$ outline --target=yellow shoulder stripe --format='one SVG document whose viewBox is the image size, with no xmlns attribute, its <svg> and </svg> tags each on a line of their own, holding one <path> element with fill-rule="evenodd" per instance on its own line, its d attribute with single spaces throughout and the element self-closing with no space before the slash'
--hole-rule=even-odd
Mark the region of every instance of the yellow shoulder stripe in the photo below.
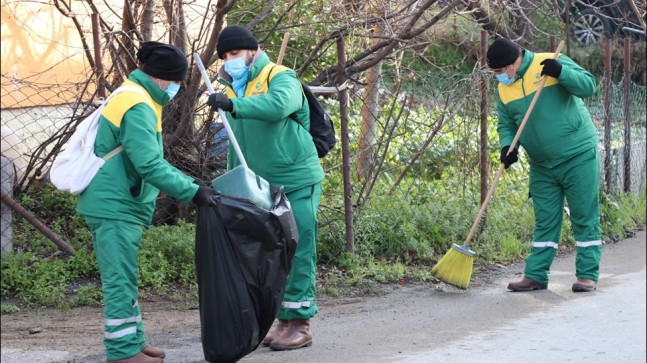
<svg viewBox="0 0 647 363">
<path fill-rule="evenodd" d="M 267 93 L 269 83 L 274 76 L 279 73 L 290 69 L 282 65 L 278 65 L 270 62 L 263 68 L 257 77 L 249 83 L 245 93 L 246 96 L 251 96 L 263 94 Z"/>
<path fill-rule="evenodd" d="M 269 83 L 272 78 L 279 73 L 290 69 L 282 65 L 278 65 L 274 63 L 270 62 L 263 68 L 255 78 L 248 83 L 245 93 L 245 97 L 259 95 L 267 93 Z M 231 98 L 238 97 L 230 87 L 226 87 L 225 91 L 228 97 Z"/>
<path fill-rule="evenodd" d="M 541 79 L 541 71 L 543 67 L 540 63 L 545 59 L 552 58 L 553 53 L 536 53 L 533 61 L 523 77 L 522 82 L 514 84 L 510 86 L 498 85 L 498 90 L 501 101 L 505 104 L 515 101 L 534 94 L 537 90 Z M 544 88 L 558 84 L 557 79 L 548 76 Z"/>
<path fill-rule="evenodd" d="M 124 114 L 132 107 L 140 103 L 144 103 L 150 107 L 154 112 L 157 119 L 156 128 L 156 132 L 161 132 L 161 120 L 162 106 L 154 102 L 150 97 L 145 89 L 132 81 L 127 80 L 123 83 L 140 88 L 143 92 L 143 94 L 136 92 L 123 92 L 116 95 L 111 99 L 102 112 L 102 116 L 105 118 L 115 126 L 120 127 Z"/>
</svg>

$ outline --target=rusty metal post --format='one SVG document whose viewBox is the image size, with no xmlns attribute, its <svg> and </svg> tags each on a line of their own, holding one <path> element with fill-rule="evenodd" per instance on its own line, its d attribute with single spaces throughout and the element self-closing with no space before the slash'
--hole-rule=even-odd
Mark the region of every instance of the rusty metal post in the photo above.
<svg viewBox="0 0 647 363">
<path fill-rule="evenodd" d="M 571 21 L 570 23 L 571 15 L 571 0 L 567 0 L 566 3 L 566 10 L 565 10 L 567 15 L 566 18 L 566 47 L 567 49 L 566 54 L 569 58 L 571 56 L 570 51 L 571 28 Z"/>
<path fill-rule="evenodd" d="M 35 216 L 18 203 L 8 194 L 0 190 L 2 202 L 17 212 L 31 224 L 40 232 L 52 241 L 63 251 L 71 255 L 75 254 L 74 248 L 66 242 L 64 241 Z"/>
<path fill-rule="evenodd" d="M 4 258 L 11 254 L 13 250 L 14 233 L 13 228 L 14 219 L 12 211 L 10 207 L 4 203 L 1 203 L 0 208 L 0 229 L 1 243 L 0 258 Z M 8 195 L 12 195 L 14 187 L 15 177 L 16 172 L 14 163 L 10 158 L 0 155 L 0 190 Z"/>
<path fill-rule="evenodd" d="M 348 125 L 349 118 L 348 115 L 348 90 L 344 88 L 339 93 L 341 129 L 342 163 L 344 191 L 344 201 L 347 251 L 351 252 L 355 252 L 354 240 L 353 223 L 352 190 L 350 164 L 350 153 Z M 345 68 L 346 61 L 344 40 L 341 32 L 337 39 L 338 67 L 338 72 L 336 82 L 337 85 L 343 85 L 347 79 Z"/>
<path fill-rule="evenodd" d="M 611 158 L 612 154 L 611 143 L 611 104 L 612 84 L 611 79 L 612 75 L 611 62 L 611 40 L 607 38 L 603 42 L 603 47 L 604 87 L 604 110 L 605 114 L 604 121 L 604 148 L 605 152 L 604 165 L 605 187 L 607 193 L 611 192 L 612 187 Z"/>
<path fill-rule="evenodd" d="M 91 16 L 92 25 L 93 41 L 94 48 L 95 68 L 95 73 L 97 77 L 97 93 L 100 98 L 105 98 L 105 86 L 103 82 L 103 72 L 104 72 L 101 54 L 100 33 L 99 15 L 96 13 L 92 13 Z"/>
<path fill-rule="evenodd" d="M 629 38 L 624 38 L 624 66 L 623 89 L 624 111 L 624 192 L 628 194 L 631 190 L 631 112 L 630 108 L 631 104 L 631 95 L 630 91 L 631 81 L 631 43 Z"/>
<path fill-rule="evenodd" d="M 488 144 L 488 84 L 489 78 L 484 75 L 481 78 L 480 91 L 481 89 L 480 116 L 480 200 L 482 205 L 484 203 L 488 190 L 489 159 Z M 481 69 L 484 73 L 487 63 L 486 55 L 487 51 L 488 31 L 481 31 L 481 40 L 480 57 Z M 482 223 L 487 224 L 487 220 Z"/>
</svg>

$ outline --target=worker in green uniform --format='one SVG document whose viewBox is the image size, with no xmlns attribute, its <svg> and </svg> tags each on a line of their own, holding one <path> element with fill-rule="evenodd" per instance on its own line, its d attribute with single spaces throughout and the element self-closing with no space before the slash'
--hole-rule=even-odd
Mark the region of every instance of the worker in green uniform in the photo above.
<svg viewBox="0 0 647 363">
<path fill-rule="evenodd" d="M 527 256 L 524 277 L 520 281 L 509 283 L 508 289 L 514 291 L 529 291 L 547 288 L 550 267 L 557 250 L 560 238 L 565 198 L 567 202 L 576 244 L 576 280 L 571 289 L 576 292 L 587 292 L 595 289 L 598 280 L 602 244 L 600 232 L 599 191 L 600 171 L 596 129 L 582 99 L 593 95 L 596 90 L 596 82 L 591 74 L 565 55 L 553 59 L 553 53 L 534 53 L 526 49 L 521 49 L 512 41 L 499 38 L 491 44 L 487 52 L 487 63 L 499 82 L 498 89 L 498 129 L 501 148 L 501 161 L 506 169 L 518 160 L 518 151 L 516 147 L 508 153 L 512 141 L 536 92 L 542 75 L 548 76 L 543 90 L 534 107 L 519 140 L 527 155 L 530 168 L 529 188 L 534 207 L 535 225 L 531 253 Z"/>
<path fill-rule="evenodd" d="M 322 191 L 323 170 L 320 164 L 315 146 L 309 133 L 309 109 L 299 81 L 294 71 L 271 62 L 267 54 L 261 50 L 255 37 L 246 28 L 236 25 L 229 25 L 221 31 L 217 44 L 217 54 L 225 62 L 219 71 L 219 81 L 224 85 L 226 93 L 215 93 L 209 96 L 208 104 L 215 109 L 226 111 L 228 120 L 250 169 L 274 186 L 283 186 L 293 212 L 297 225 L 299 240 L 286 285 L 282 305 L 278 314 L 278 324 L 264 339 L 263 344 L 274 350 L 287 350 L 310 346 L 312 342 L 310 319 L 318 312 L 315 301 L 316 283 L 316 244 L 318 228 L 316 215 Z M 229 171 L 240 164 L 237 156 L 230 145 L 227 163 Z M 291 118 L 291 114 L 296 114 L 298 121 Z"/>
<path fill-rule="evenodd" d="M 141 66 L 130 74 L 124 85 L 139 88 L 141 92 L 127 91 L 118 94 L 111 99 L 101 114 L 95 145 L 95 152 L 99 158 L 123 144 L 123 151 L 106 161 L 78 200 L 77 211 L 84 216 L 93 236 L 93 245 L 101 277 L 104 306 L 104 341 L 108 363 L 162 363 L 166 352 L 148 344 L 145 339 L 140 308 L 138 301 L 138 272 L 137 255 L 142 235 L 142 226 L 150 225 L 154 211 L 156 199 L 160 191 L 187 203 L 192 201 L 200 206 L 211 205 L 215 191 L 211 188 L 184 174 L 165 160 L 163 154 L 161 108 L 174 97 L 187 73 L 188 63 L 184 54 L 175 46 L 154 42 L 144 42 L 137 53 Z"/>
</svg>

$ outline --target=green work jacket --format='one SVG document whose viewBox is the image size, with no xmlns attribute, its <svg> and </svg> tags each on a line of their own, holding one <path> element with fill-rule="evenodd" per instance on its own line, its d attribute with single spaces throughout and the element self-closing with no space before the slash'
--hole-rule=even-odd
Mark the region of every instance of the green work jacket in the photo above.
<svg viewBox="0 0 647 363">
<path fill-rule="evenodd" d="M 591 117 L 582 100 L 594 94 L 596 90 L 596 83 L 593 75 L 566 56 L 560 55 L 558 59 L 563 66 L 559 78 L 547 77 L 545 85 L 538 98 L 519 140 L 529 158 L 529 163 L 551 168 L 596 146 L 598 138 Z M 525 49 L 517 80 L 509 86 L 498 83 L 498 130 L 501 147 L 510 145 L 525 115 L 538 88 L 543 66 L 539 63 L 545 59 L 552 58 L 552 53 L 533 53 Z"/>
<path fill-rule="evenodd" d="M 84 215 L 101 218 L 121 220 L 147 225 L 151 223 L 157 196 L 161 191 L 186 203 L 191 201 L 198 189 L 198 185 L 193 183 L 193 178 L 184 174 L 164 159 L 161 118 L 163 105 L 169 101 L 169 96 L 145 74 L 139 70 L 134 70 L 124 84 L 140 87 L 148 96 L 132 91 L 128 91 L 115 95 L 102 111 L 95 146 L 95 154 L 100 158 L 120 145 L 124 145 L 124 150 L 107 161 L 80 196 L 77 206 L 77 211 Z"/>
<path fill-rule="evenodd" d="M 219 81 L 226 86 L 226 91 L 233 104 L 233 111 L 226 115 L 247 164 L 251 170 L 274 186 L 284 186 L 286 193 L 320 182 L 324 175 L 312 137 L 309 133 L 309 109 L 298 78 L 293 70 L 272 63 L 264 52 L 259 50 L 251 64 L 244 97 L 237 97 L 231 86 L 231 77 L 221 68 L 219 72 Z M 230 142 L 227 164 L 229 171 L 241 163 Z M 299 122 L 289 116 L 295 113 Z"/>
</svg>

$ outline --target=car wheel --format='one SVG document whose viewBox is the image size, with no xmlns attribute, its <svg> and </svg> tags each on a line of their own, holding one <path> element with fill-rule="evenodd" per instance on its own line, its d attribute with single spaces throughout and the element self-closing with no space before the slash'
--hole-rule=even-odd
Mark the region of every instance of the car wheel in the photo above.
<svg viewBox="0 0 647 363">
<path fill-rule="evenodd" d="M 573 23 L 571 25 L 571 32 L 575 40 L 579 43 L 586 46 L 600 43 L 605 38 L 609 38 L 612 34 L 611 24 L 605 15 L 600 13 L 593 9 L 589 8 L 582 10 L 575 15 Z"/>
</svg>

